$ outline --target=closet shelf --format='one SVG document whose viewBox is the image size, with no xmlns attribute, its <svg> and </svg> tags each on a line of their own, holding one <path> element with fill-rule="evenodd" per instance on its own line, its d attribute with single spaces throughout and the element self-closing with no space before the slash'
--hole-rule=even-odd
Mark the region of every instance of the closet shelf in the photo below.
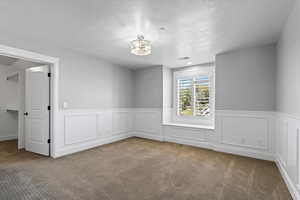
<svg viewBox="0 0 300 200">
<path fill-rule="evenodd" d="M 15 106 L 7 106 L 6 109 L 8 111 L 12 111 L 16 112 L 20 110 Z"/>
<path fill-rule="evenodd" d="M 13 80 L 18 81 L 19 75 L 19 73 L 17 72 L 15 73 L 14 73 L 6 77 L 6 80 Z"/>
</svg>

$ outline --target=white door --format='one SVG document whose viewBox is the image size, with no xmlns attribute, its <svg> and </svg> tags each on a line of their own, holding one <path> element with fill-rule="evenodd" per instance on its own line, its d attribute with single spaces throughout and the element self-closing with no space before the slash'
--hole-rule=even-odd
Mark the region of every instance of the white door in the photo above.
<svg viewBox="0 0 300 200">
<path fill-rule="evenodd" d="M 50 111 L 48 110 L 49 102 L 49 87 L 48 66 L 41 66 L 37 67 L 30 68 L 26 70 L 25 85 L 25 133 L 25 150 L 40 154 L 49 156 L 49 134 L 49 117 Z"/>
</svg>

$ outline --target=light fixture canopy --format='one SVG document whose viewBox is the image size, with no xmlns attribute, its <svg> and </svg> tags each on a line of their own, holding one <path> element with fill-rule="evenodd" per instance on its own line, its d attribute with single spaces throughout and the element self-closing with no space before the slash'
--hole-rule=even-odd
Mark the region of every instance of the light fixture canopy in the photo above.
<svg viewBox="0 0 300 200">
<path fill-rule="evenodd" d="M 136 40 L 131 41 L 130 43 L 131 53 L 135 55 L 142 56 L 150 55 L 151 53 L 151 42 L 149 40 L 145 40 L 143 35 L 138 35 Z"/>
</svg>

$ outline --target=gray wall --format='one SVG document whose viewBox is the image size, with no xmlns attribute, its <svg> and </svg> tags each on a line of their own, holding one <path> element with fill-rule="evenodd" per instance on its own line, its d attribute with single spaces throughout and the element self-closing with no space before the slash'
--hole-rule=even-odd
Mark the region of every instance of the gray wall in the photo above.
<svg viewBox="0 0 300 200">
<path fill-rule="evenodd" d="M 242 49 L 222 54 L 216 56 L 216 110 L 242 110 L 265 111 L 275 111 L 276 107 L 276 45 L 266 45 L 259 47 Z M 163 85 L 162 82 L 162 67 L 150 67 L 143 69 L 139 69 L 134 72 L 135 88 L 135 99 L 134 106 L 142 108 L 161 108 L 163 103 L 162 92 Z M 176 72 L 177 69 L 171 70 Z"/>
<path fill-rule="evenodd" d="M 1 35 L 0 44 L 6 45 L 40 53 L 60 58 L 59 91 L 60 108 L 65 100 L 69 105 L 69 109 L 92 109 L 94 108 L 99 109 L 106 108 L 129 107 L 133 107 L 133 75 L 131 70 L 114 65 L 97 58 L 68 50 L 54 47 L 44 42 L 37 42 L 28 38 L 20 38 Z"/>
<path fill-rule="evenodd" d="M 140 69 L 134 71 L 134 86 L 135 84 L 134 90 L 135 92 L 134 107 L 141 108 L 161 108 L 162 106 L 162 92 L 163 88 L 162 83 L 162 66 L 157 66 L 155 67 L 151 67 Z"/>
<path fill-rule="evenodd" d="M 299 24 L 300 14 L 300 2 L 296 1 L 291 14 L 288 19 L 285 27 L 282 33 L 282 35 L 278 44 L 278 60 L 277 83 L 277 111 L 286 113 L 295 114 L 300 114 L 300 28 Z"/>
<path fill-rule="evenodd" d="M 173 70 L 170 68 L 164 66 L 162 67 L 163 87 L 163 102 L 162 106 L 165 108 L 171 108 L 173 107 L 172 103 L 173 105 Z"/>
<path fill-rule="evenodd" d="M 128 69 L 122 68 L 91 56 L 63 49 L 52 47 L 48 45 L 42 45 L 28 39 L 13 38 L 1 35 L 0 44 L 21 48 L 60 58 L 61 62 L 60 71 L 60 106 L 66 100 L 69 104 L 69 108 L 77 109 L 127 107 L 158 108 L 162 108 L 162 66 L 152 67 L 132 71 Z M 245 110 L 275 110 L 275 96 L 276 50 L 274 45 L 260 47 L 244 49 L 219 55 L 216 58 L 216 109 Z"/>
<path fill-rule="evenodd" d="M 72 53 L 61 57 L 61 67 L 60 74 L 61 72 L 60 83 L 60 102 L 67 101 L 71 108 L 107 108 L 128 107 L 132 107 L 133 98 L 133 89 L 132 91 L 133 83 L 133 75 L 131 70 L 125 68 L 121 68 L 101 60 L 91 57 Z"/>
<path fill-rule="evenodd" d="M 216 56 L 216 110 L 245 110 L 268 111 L 274 111 L 276 107 L 276 46 L 274 45 L 261 46 L 263 47 L 248 48 L 221 54 Z"/>
</svg>

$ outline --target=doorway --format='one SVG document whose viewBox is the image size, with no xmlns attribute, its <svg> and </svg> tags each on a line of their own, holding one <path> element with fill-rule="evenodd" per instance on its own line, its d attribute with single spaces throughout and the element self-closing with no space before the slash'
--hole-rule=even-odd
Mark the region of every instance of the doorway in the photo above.
<svg viewBox="0 0 300 200">
<path fill-rule="evenodd" d="M 11 141 L 4 144 L 17 145 L 18 149 L 26 149 L 24 150 L 47 156 L 50 156 L 50 134 L 49 130 L 50 124 L 50 86 L 49 67 L 41 63 L 31 62 L 20 59 L 4 56 L 0 56 L 0 71 L 1 81 L 0 94 L 1 92 L 0 101 L 1 110 L 0 115 L 0 138 L 2 144 L 6 141 Z"/>
<path fill-rule="evenodd" d="M 16 90 L 6 89 L 10 92 L 14 94 L 4 101 L 1 101 L 2 95 L 0 96 L 0 140 L 1 142 L 1 126 L 3 129 L 10 128 L 8 123 L 1 123 L 1 113 L 5 113 L 9 116 L 14 119 L 12 127 L 14 127 L 11 132 L 12 134 L 2 140 L 17 141 L 17 148 L 47 156 L 55 157 L 55 136 L 58 112 L 58 67 L 59 59 L 52 57 L 24 50 L 0 45 L 0 66 L 1 64 L 1 60 L 7 60 L 11 62 L 7 67 L 11 71 L 5 77 L 6 84 L 7 83 L 14 86 Z"/>
</svg>

